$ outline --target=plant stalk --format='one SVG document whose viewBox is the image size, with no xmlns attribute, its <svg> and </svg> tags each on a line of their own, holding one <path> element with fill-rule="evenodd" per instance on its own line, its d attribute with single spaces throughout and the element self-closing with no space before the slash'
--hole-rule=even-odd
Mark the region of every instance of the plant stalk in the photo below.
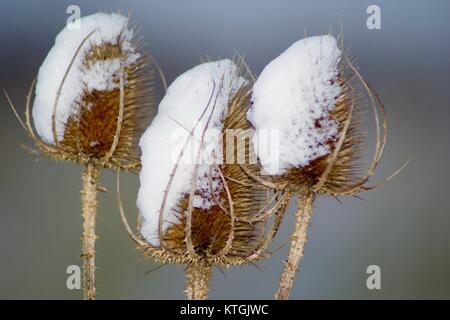
<svg viewBox="0 0 450 320">
<path fill-rule="evenodd" d="M 284 264 L 284 269 L 280 281 L 279 288 L 275 295 L 275 299 L 280 300 L 287 300 L 294 283 L 295 275 L 299 268 L 299 264 L 303 254 L 305 244 L 307 240 L 307 231 L 310 223 L 312 211 L 312 206 L 314 199 L 314 193 L 309 191 L 299 192 L 297 203 L 296 221 L 293 233 L 291 237 L 291 245 L 287 261 Z"/>
<path fill-rule="evenodd" d="M 212 266 L 209 262 L 202 260 L 192 263 L 187 266 L 186 271 L 187 284 L 185 292 L 188 300 L 206 300 L 208 295 L 209 287 L 209 282 L 211 277 L 212 271 Z"/>
<path fill-rule="evenodd" d="M 96 300 L 95 259 L 95 246 L 96 236 L 95 232 L 97 203 L 96 197 L 98 188 L 97 183 L 100 175 L 99 168 L 89 162 L 85 167 L 82 177 L 82 184 L 83 184 L 81 193 L 82 203 L 83 234 L 82 237 L 82 252 L 81 256 L 83 260 L 83 273 L 84 279 L 83 284 L 84 300 Z"/>
</svg>

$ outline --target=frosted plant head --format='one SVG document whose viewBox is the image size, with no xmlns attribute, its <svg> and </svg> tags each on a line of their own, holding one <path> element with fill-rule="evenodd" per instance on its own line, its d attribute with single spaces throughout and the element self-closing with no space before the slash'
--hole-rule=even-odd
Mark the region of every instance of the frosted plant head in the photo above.
<svg viewBox="0 0 450 320">
<path fill-rule="evenodd" d="M 327 35 L 306 38 L 296 42 L 266 66 L 254 84 L 252 98 L 252 105 L 248 113 L 248 118 L 257 131 L 253 141 L 258 155 L 266 174 L 271 175 L 273 180 L 294 190 L 305 187 L 312 188 L 317 192 L 335 195 L 364 191 L 363 187 L 379 162 L 384 146 L 385 138 L 380 132 L 377 106 L 384 112 L 383 107 L 372 90 L 366 83 L 344 54 L 333 36 Z M 360 160 L 362 136 L 359 130 L 361 119 L 360 109 L 368 103 L 363 99 L 368 97 L 375 112 L 377 131 L 377 146 L 373 162 L 365 175 L 361 173 L 357 161 Z M 265 132 L 269 130 L 277 130 L 279 143 L 275 146 L 267 147 Z"/>
<path fill-rule="evenodd" d="M 141 159 L 140 186 L 137 203 L 140 214 L 140 236 L 136 241 L 146 252 L 159 261 L 168 262 L 189 263 L 201 260 L 208 264 L 234 265 L 246 263 L 261 258 L 275 231 L 266 235 L 263 226 L 267 218 L 265 212 L 272 210 L 273 214 L 285 209 L 285 204 L 278 204 L 276 208 L 270 207 L 274 202 L 263 203 L 266 189 L 252 180 L 238 164 L 221 163 L 220 158 L 228 152 L 234 152 L 234 147 L 227 144 L 220 148 L 205 148 L 205 136 L 211 130 L 216 137 L 215 142 L 223 141 L 226 130 L 245 130 L 251 127 L 246 117 L 250 99 L 249 84 L 241 72 L 242 66 L 231 60 L 224 60 L 202 63 L 179 76 L 169 87 L 159 106 L 158 113 L 140 140 L 142 155 Z M 260 169 L 257 164 L 245 165 L 246 170 L 256 174 Z M 207 153 L 214 161 L 207 163 L 201 160 L 201 153 Z M 247 143 L 247 156 L 253 151 L 251 143 Z M 193 154 L 196 162 L 184 161 Z M 175 131 L 179 132 L 174 140 Z"/>
<path fill-rule="evenodd" d="M 49 52 L 39 70 L 36 83 L 35 97 L 32 108 L 32 115 L 37 134 L 32 130 L 29 108 L 32 87 L 28 96 L 25 127 L 29 134 L 33 138 L 43 154 L 54 159 L 74 161 L 80 163 L 94 163 L 99 167 L 130 168 L 135 167 L 139 160 L 138 138 L 147 124 L 152 108 L 152 96 L 151 83 L 153 71 L 150 67 L 150 59 L 142 50 L 133 29 L 129 27 L 127 17 L 117 14 L 96 13 L 92 15 L 80 18 L 80 29 L 71 29 L 66 26 L 57 36 L 54 45 Z"/>
<path fill-rule="evenodd" d="M 339 65 L 341 52 L 334 38 L 330 36 L 306 38 L 295 43 L 265 67 L 253 87 L 252 106 L 249 112 L 249 119 L 257 129 L 279 129 L 279 163 L 272 163 L 274 159 L 266 148 L 258 147 L 258 153 L 264 167 L 269 174 L 280 175 L 292 168 L 299 168 L 307 166 L 316 159 L 330 153 L 332 143 L 338 139 L 338 122 L 332 118 L 331 114 L 341 93 L 341 88 L 338 82 Z"/>
<path fill-rule="evenodd" d="M 290 196 L 297 194 L 297 205 L 296 220 L 291 237 L 291 245 L 275 298 L 280 299 L 287 299 L 292 288 L 300 260 L 303 255 L 314 200 L 317 195 L 330 195 L 336 197 L 343 195 L 354 195 L 377 187 L 368 185 L 368 181 L 380 160 L 386 140 L 386 120 L 383 105 L 372 89 L 361 76 L 342 51 L 334 37 L 327 35 L 299 40 L 266 66 L 254 85 L 252 99 L 252 105 L 248 113 L 248 118 L 254 126 L 257 133 L 253 139 L 260 160 L 269 177 L 262 180 L 276 190 L 282 190 Z M 360 132 L 362 117 L 361 108 L 367 105 L 368 100 L 374 113 L 377 141 L 372 161 L 366 172 L 361 170 L 360 163 L 363 136 Z M 278 145 L 268 148 L 262 135 L 268 130 L 277 130 L 279 134 Z M 383 131 L 380 126 L 379 108 L 384 116 Z"/>
<path fill-rule="evenodd" d="M 54 44 L 40 68 L 37 79 L 33 81 L 26 102 L 25 121 L 20 117 L 8 96 L 6 95 L 19 122 L 38 147 L 39 152 L 26 147 L 35 154 L 42 155 L 57 160 L 66 160 L 85 165 L 82 177 L 83 185 L 81 196 L 83 225 L 82 242 L 83 276 L 83 285 L 84 299 L 96 299 L 95 262 L 96 218 L 98 183 L 101 168 L 125 169 L 134 169 L 139 167 L 139 157 L 138 138 L 145 128 L 152 109 L 152 70 L 150 66 L 150 56 L 144 53 L 134 31 L 128 24 L 128 18 L 118 14 L 97 13 L 79 20 L 79 29 L 64 28 L 57 36 Z M 34 104 L 32 104 L 32 92 L 36 84 Z M 32 117 L 37 132 L 32 128 Z"/>
</svg>

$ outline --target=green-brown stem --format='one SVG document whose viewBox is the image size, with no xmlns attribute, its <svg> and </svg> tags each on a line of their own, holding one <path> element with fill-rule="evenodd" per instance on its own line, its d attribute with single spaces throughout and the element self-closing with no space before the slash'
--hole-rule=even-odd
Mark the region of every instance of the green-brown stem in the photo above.
<svg viewBox="0 0 450 320">
<path fill-rule="evenodd" d="M 285 261 L 284 268 L 280 281 L 279 288 L 274 297 L 278 300 L 288 300 L 290 292 L 293 286 L 295 275 L 298 270 L 300 261 L 303 255 L 304 248 L 307 238 L 307 230 L 310 223 L 312 210 L 312 206 L 314 199 L 314 194 L 308 191 L 304 191 L 299 194 L 297 205 L 296 221 L 293 233 L 291 237 L 291 246 L 287 261 Z"/>
<path fill-rule="evenodd" d="M 83 223 L 82 248 L 83 270 L 84 280 L 83 284 L 84 298 L 86 300 L 95 300 L 96 296 L 95 265 L 95 246 L 96 236 L 95 231 L 97 203 L 96 197 L 97 191 L 97 184 L 99 176 L 99 169 L 93 163 L 88 163 L 85 168 L 82 177 L 82 183 L 83 185 L 81 193 L 82 199 L 82 215 Z"/>
<path fill-rule="evenodd" d="M 209 290 L 209 283 L 212 272 L 212 268 L 211 264 L 205 261 L 201 260 L 194 263 L 189 264 L 186 268 L 186 272 L 187 284 L 185 292 L 188 300 L 203 300 L 207 299 L 207 295 Z"/>
</svg>

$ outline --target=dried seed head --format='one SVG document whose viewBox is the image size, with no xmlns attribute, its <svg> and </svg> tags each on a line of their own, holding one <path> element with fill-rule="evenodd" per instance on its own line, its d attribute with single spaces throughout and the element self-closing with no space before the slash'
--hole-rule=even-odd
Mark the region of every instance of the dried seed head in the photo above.
<svg viewBox="0 0 450 320">
<path fill-rule="evenodd" d="M 241 264 L 261 257 L 267 242 L 264 233 L 264 219 L 254 220 L 262 206 L 265 194 L 263 187 L 257 184 L 244 172 L 239 164 L 223 163 L 227 152 L 234 152 L 234 147 L 226 143 L 226 130 L 245 130 L 251 128 L 246 116 L 249 103 L 248 81 L 241 76 L 241 67 L 229 59 L 201 64 L 181 75 L 172 83 L 160 104 L 157 116 L 141 138 L 142 159 L 141 182 L 137 203 L 141 216 L 141 237 L 148 244 L 143 247 L 155 260 L 188 263 L 204 258 L 210 263 L 229 265 Z M 259 166 L 248 164 L 246 169 L 257 174 Z M 246 159 L 252 151 L 251 143 L 246 142 Z"/>
<path fill-rule="evenodd" d="M 80 19 L 80 29 L 65 28 L 56 36 L 55 44 L 48 54 L 39 71 L 36 86 L 36 93 L 32 113 L 36 130 L 42 140 L 38 144 L 44 154 L 52 158 L 69 160 L 81 163 L 93 162 L 100 166 L 119 168 L 133 167 L 139 160 L 137 141 L 147 123 L 152 107 L 152 91 L 151 87 L 152 73 L 149 57 L 143 53 L 134 31 L 128 27 L 128 18 L 118 14 L 97 13 Z"/>
<path fill-rule="evenodd" d="M 335 102 L 341 92 L 341 88 L 337 81 L 339 71 L 338 67 L 341 53 L 334 38 L 327 36 L 308 38 L 297 42 L 266 66 L 258 78 L 253 88 L 252 100 L 253 104 L 248 114 L 249 119 L 257 129 L 279 129 L 279 155 L 277 160 L 270 154 L 274 150 L 258 148 L 258 154 L 264 167 L 269 174 L 280 175 L 290 169 L 308 166 L 313 160 L 330 153 L 332 142 L 336 141 L 338 136 L 338 122 L 329 115 L 335 106 Z M 275 159 L 280 162 L 276 166 L 272 163 Z"/>
<path fill-rule="evenodd" d="M 368 96 L 373 99 L 373 92 L 356 70 L 342 53 L 335 38 L 329 35 L 307 38 L 298 41 L 265 67 L 254 86 L 251 107 L 248 114 L 249 119 L 257 130 L 256 138 L 261 129 L 274 129 L 279 131 L 279 145 L 275 148 L 257 148 L 258 156 L 267 172 L 272 175 L 275 183 L 287 185 L 295 192 L 306 186 L 318 193 L 337 195 L 363 191 L 366 182 L 378 163 L 384 144 L 384 139 L 380 138 L 373 162 L 366 175 L 361 173 L 359 162 L 361 155 L 361 144 L 363 137 L 359 129 L 362 120 L 360 110 L 367 102 L 363 100 Z M 361 88 L 366 90 L 366 97 L 362 96 Z M 379 120 L 374 103 L 377 126 Z M 259 143 L 260 139 L 255 139 L 255 144 Z"/>
</svg>

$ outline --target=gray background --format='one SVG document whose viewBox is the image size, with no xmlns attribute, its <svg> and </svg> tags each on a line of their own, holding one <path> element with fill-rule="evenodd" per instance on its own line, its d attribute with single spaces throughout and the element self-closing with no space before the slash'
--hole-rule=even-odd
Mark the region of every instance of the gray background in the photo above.
<svg viewBox="0 0 450 320">
<path fill-rule="evenodd" d="M 387 176 L 414 154 L 414 160 L 398 177 L 384 187 L 364 195 L 365 200 L 345 199 L 342 205 L 332 199 L 319 199 L 316 203 L 305 256 L 293 293 L 294 298 L 307 299 L 450 298 L 449 170 L 450 104 L 450 2 L 444 1 L 265 1 L 258 0 L 214 1 L 4 1 L 0 2 L 0 86 L 6 89 L 21 110 L 31 81 L 67 18 L 65 11 L 68 4 L 79 4 L 83 15 L 99 11 L 133 11 L 133 20 L 142 26 L 142 32 L 170 82 L 179 74 L 199 62 L 200 56 L 231 57 L 234 49 L 247 54 L 247 62 L 257 74 L 264 65 L 307 31 L 310 35 L 328 32 L 331 25 L 337 31 L 342 20 L 345 35 L 345 44 L 357 61 L 362 73 L 378 91 L 388 110 L 390 122 L 389 142 L 377 178 Z M 66 266 L 80 263 L 80 167 L 46 160 L 36 161 L 10 140 L 28 141 L 2 96 L 0 106 L 0 299 L 35 298 L 79 299 L 82 292 L 66 290 Z M 119 218 L 114 191 L 114 174 L 105 171 L 102 180 L 110 192 L 100 195 L 98 231 L 98 297 L 116 299 L 183 298 L 184 279 L 182 267 L 170 265 L 145 275 L 157 265 L 141 257 L 128 238 Z M 211 298 L 272 298 L 286 252 L 285 248 L 268 260 L 257 264 L 261 270 L 251 266 L 226 270 L 224 275 L 216 269 L 212 283 Z M 124 198 L 129 216 L 136 214 L 135 199 L 138 186 L 138 177 L 123 174 Z M 382 30 L 370 31 L 365 26 L 367 5 L 380 4 L 382 11 Z M 366 267 L 372 264 L 380 265 L 382 272 L 382 290 L 369 291 L 366 287 Z M 290 214 L 277 240 L 280 245 L 287 238 L 292 218 Z"/>
</svg>

